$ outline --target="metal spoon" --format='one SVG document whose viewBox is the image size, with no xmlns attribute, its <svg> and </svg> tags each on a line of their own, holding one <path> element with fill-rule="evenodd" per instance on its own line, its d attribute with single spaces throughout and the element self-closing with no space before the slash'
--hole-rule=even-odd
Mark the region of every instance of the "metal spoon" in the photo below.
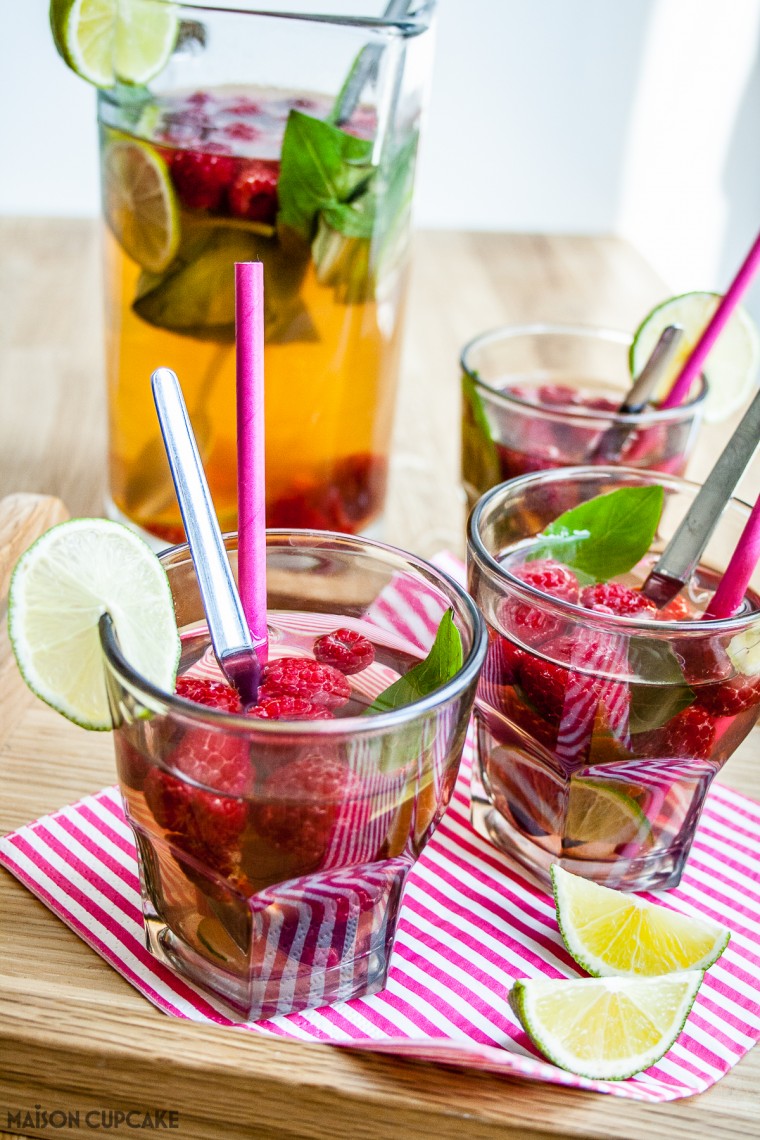
<svg viewBox="0 0 760 1140">
<path fill-rule="evenodd" d="M 683 328 L 679 325 L 672 325 L 665 328 L 640 374 L 628 392 L 623 402 L 618 409 L 618 413 L 628 415 L 637 414 L 643 411 L 667 366 L 672 359 L 683 337 Z M 634 429 L 631 424 L 612 424 L 601 436 L 591 454 L 591 462 L 614 462 L 620 459 L 627 440 Z"/>
<path fill-rule="evenodd" d="M 152 390 L 172 476 L 205 611 L 214 652 L 222 672 L 239 693 L 244 707 L 256 702 L 260 668 L 235 581 L 229 563 L 198 450 L 177 376 L 171 369 L 159 368 L 152 375 Z"/>
<path fill-rule="evenodd" d="M 756 395 L 680 524 L 650 573 L 642 588 L 642 593 L 656 603 L 659 608 L 667 604 L 691 577 L 711 537 L 725 506 L 753 456 L 760 440 L 760 390 Z"/>
<path fill-rule="evenodd" d="M 366 85 L 376 72 L 385 46 L 378 44 L 367 44 L 359 53 L 339 94 L 329 120 L 339 127 L 349 120 L 355 109 Z M 390 0 L 382 16 L 383 20 L 401 20 L 406 16 L 411 4 L 411 0 Z"/>
</svg>

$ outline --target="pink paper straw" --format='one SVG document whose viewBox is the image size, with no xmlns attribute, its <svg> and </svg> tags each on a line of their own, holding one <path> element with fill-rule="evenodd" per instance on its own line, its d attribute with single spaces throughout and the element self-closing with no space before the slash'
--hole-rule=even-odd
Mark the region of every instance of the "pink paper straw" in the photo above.
<svg viewBox="0 0 760 1140">
<path fill-rule="evenodd" d="M 255 648 L 262 663 L 266 662 L 268 649 L 267 626 L 266 563 L 264 384 L 264 298 L 263 267 L 261 261 L 235 264 L 238 511 L 238 575 L 241 600 Z"/>
<path fill-rule="evenodd" d="M 671 390 L 659 406 L 664 409 L 679 405 L 687 396 L 693 382 L 701 372 L 705 360 L 760 265 L 760 233 L 755 241 L 739 271 L 684 365 Z"/>
<path fill-rule="evenodd" d="M 741 605 L 753 574 L 760 559 L 760 497 L 758 497 L 720 583 L 703 616 L 707 619 L 721 619 L 730 617 L 737 613 Z"/>
</svg>

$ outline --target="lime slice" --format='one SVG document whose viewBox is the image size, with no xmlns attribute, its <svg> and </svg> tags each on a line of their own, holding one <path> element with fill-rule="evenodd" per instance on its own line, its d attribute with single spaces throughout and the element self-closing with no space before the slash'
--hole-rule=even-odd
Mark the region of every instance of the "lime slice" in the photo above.
<svg viewBox="0 0 760 1140">
<path fill-rule="evenodd" d="M 575 777 L 570 782 L 567 812 L 564 828 L 565 846 L 575 854 L 588 858 L 611 859 L 625 847 L 648 845 L 651 841 L 651 825 L 639 804 L 616 783 Z"/>
<path fill-rule="evenodd" d="M 652 1066 L 669 1050 L 681 1032 L 702 980 L 703 972 L 696 970 L 663 977 L 641 978 L 529 979 L 515 981 L 509 995 L 510 1004 L 534 1044 L 552 1062 L 562 1068 L 591 1079 L 623 1080 Z"/>
<path fill-rule="evenodd" d="M 117 137 L 105 143 L 102 160 L 103 208 L 108 225 L 128 255 L 147 271 L 158 274 L 164 271 L 175 257 L 180 242 L 180 227 L 176 200 L 166 164 L 157 152 L 145 143 Z"/>
<path fill-rule="evenodd" d="M 706 359 L 704 373 L 708 381 L 708 390 L 704 405 L 705 419 L 709 422 L 719 422 L 744 405 L 754 389 L 760 364 L 760 335 L 754 321 L 740 305 L 734 311 Z M 632 376 L 637 377 L 650 356 L 663 330 L 671 324 L 682 325 L 684 333 L 680 344 L 654 395 L 654 401 L 664 398 L 714 313 L 721 299 L 719 293 L 693 292 L 671 298 L 654 309 L 644 320 L 634 334 L 629 360 Z"/>
<path fill-rule="evenodd" d="M 160 72 L 171 54 L 176 41 L 179 23 L 174 5 L 156 0 L 51 0 L 49 15 L 54 40 L 57 50 L 69 67 L 83 78 L 99 87 L 112 87 L 117 79 L 125 83 L 145 84 Z"/>
<path fill-rule="evenodd" d="M 551 870 L 559 926 L 566 946 L 573 958 L 589 973 L 595 976 L 651 976 L 691 970 L 704 971 L 716 961 L 728 944 L 730 933 L 727 928 L 707 920 L 683 915 L 630 894 L 625 894 L 572 874 L 554 863 Z"/>
<path fill-rule="evenodd" d="M 162 565 L 144 541 L 120 524 L 100 519 L 75 519 L 59 524 L 42 535 L 19 559 L 11 580 L 8 601 L 8 622 L 11 643 L 23 678 L 36 695 L 72 721 L 88 729 L 109 730 L 112 726 L 106 689 L 98 625 L 101 614 L 110 612 L 123 654 L 138 673 L 161 688 L 172 692 L 180 650 L 170 586 Z"/>
</svg>

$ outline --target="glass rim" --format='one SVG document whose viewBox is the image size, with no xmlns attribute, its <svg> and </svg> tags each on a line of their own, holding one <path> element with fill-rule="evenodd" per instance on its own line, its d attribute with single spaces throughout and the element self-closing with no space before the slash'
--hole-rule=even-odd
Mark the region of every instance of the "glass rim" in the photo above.
<svg viewBox="0 0 760 1140">
<path fill-rule="evenodd" d="M 144 677 L 126 660 L 120 648 L 112 622 L 106 614 L 100 619 L 99 632 L 101 647 L 108 666 L 126 688 L 139 698 L 146 709 L 163 714 L 170 712 L 203 726 L 242 730 L 248 737 L 260 734 L 264 737 L 284 736 L 305 737 L 311 736 L 372 735 L 403 725 L 449 702 L 475 680 L 485 657 L 487 645 L 487 633 L 483 617 L 470 595 L 446 571 L 411 553 L 378 541 L 332 531 L 267 528 L 267 539 L 298 536 L 308 539 L 337 541 L 352 548 L 369 546 L 410 564 L 413 569 L 431 572 L 447 585 L 473 624 L 473 640 L 460 668 L 452 678 L 433 692 L 396 709 L 366 717 L 360 714 L 331 720 L 307 721 L 268 721 L 203 706 L 167 692 Z M 158 556 L 162 562 L 179 554 L 190 556 L 189 548 L 186 543 L 167 548 Z M 237 532 L 223 534 L 223 541 L 237 540 Z M 295 549 L 290 541 L 281 549 Z"/>
<path fill-rule="evenodd" d="M 693 418 L 699 412 L 707 394 L 707 382 L 703 373 L 699 377 L 699 390 L 691 399 L 672 408 L 663 409 L 653 407 L 638 413 L 624 413 L 571 405 L 547 405 L 537 404 L 512 393 L 508 388 L 498 388 L 487 382 L 468 362 L 468 354 L 482 346 L 502 340 L 507 341 L 527 336 L 560 335 L 600 340 L 626 347 L 632 345 L 633 337 L 630 333 L 601 326 L 536 322 L 522 325 L 503 325 L 489 329 L 470 339 L 460 351 L 460 365 L 464 374 L 492 400 L 508 409 L 518 408 L 543 418 L 558 418 L 572 420 L 596 420 L 600 423 L 645 426 Z"/>
<path fill-rule="evenodd" d="M 295 3 L 293 8 L 286 11 L 275 10 L 264 7 L 242 7 L 233 3 L 217 2 L 217 0 L 151 0 L 151 2 L 168 7 L 189 9 L 193 11 L 264 17 L 309 23 L 318 23 L 398 33 L 405 38 L 427 31 L 438 0 L 420 0 L 415 10 L 410 14 L 395 18 L 382 15 L 376 17 L 336 13 L 324 13 L 300 10 Z"/>
<path fill-rule="evenodd" d="M 468 557 L 473 556 L 481 566 L 491 574 L 506 579 L 511 590 L 530 604 L 541 603 L 543 608 L 577 621 L 582 617 L 585 624 L 600 630 L 650 636 L 654 634 L 688 636 L 742 633 L 760 618 L 760 611 L 722 619 L 699 619 L 692 621 L 670 621 L 603 614 L 547 594 L 512 574 L 494 558 L 486 548 L 480 536 L 480 522 L 484 512 L 507 488 L 518 493 L 532 484 L 563 481 L 625 476 L 641 483 L 669 485 L 675 490 L 698 492 L 701 485 L 682 477 L 649 470 L 622 466 L 592 466 L 584 465 L 530 473 L 498 484 L 482 495 L 471 511 L 467 523 L 466 533 Z M 733 495 L 726 504 L 738 507 L 748 516 L 752 508 L 743 500 Z"/>
</svg>

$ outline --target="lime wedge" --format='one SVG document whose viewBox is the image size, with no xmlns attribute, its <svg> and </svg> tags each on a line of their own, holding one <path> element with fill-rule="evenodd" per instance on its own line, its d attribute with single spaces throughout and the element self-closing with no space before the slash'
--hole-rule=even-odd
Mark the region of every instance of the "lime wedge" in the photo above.
<svg viewBox="0 0 760 1140">
<path fill-rule="evenodd" d="M 595 976 L 652 976 L 692 970 L 704 971 L 716 961 L 728 944 L 730 933 L 727 928 L 707 920 L 683 915 L 630 894 L 625 894 L 572 874 L 554 863 L 551 870 L 559 927 L 568 952 L 589 973 Z"/>
<path fill-rule="evenodd" d="M 138 673 L 164 690 L 173 691 L 180 646 L 170 588 L 162 565 L 144 541 L 120 524 L 100 519 L 77 519 L 58 524 L 43 535 L 20 557 L 11 578 L 8 601 L 9 636 L 23 678 L 35 694 L 67 718 L 87 729 L 109 730 L 112 726 L 105 681 L 98 625 L 101 614 L 110 612 L 123 654 Z"/>
<path fill-rule="evenodd" d="M 670 1049 L 681 1032 L 703 978 L 703 972 L 696 970 L 663 977 L 640 978 L 528 979 L 515 981 L 509 995 L 510 1005 L 534 1044 L 550 1061 L 562 1068 L 591 1079 L 623 1080 L 652 1066 Z"/>
<path fill-rule="evenodd" d="M 137 85 L 146 83 L 161 71 L 172 52 L 176 41 L 179 23 L 175 5 L 157 0 L 51 0 L 49 15 L 54 41 L 59 53 L 70 68 L 83 78 L 99 87 L 112 87 L 117 80 Z"/>
<path fill-rule="evenodd" d="M 718 423 L 744 405 L 754 389 L 760 364 L 760 336 L 756 325 L 744 308 L 737 306 L 707 358 L 704 371 L 709 386 L 704 405 L 705 420 Z M 654 309 L 644 320 L 635 333 L 630 351 L 629 363 L 632 375 L 637 377 L 650 356 L 663 330 L 671 324 L 682 325 L 684 333 L 680 344 L 654 395 L 655 402 L 666 395 L 714 313 L 721 299 L 719 293 L 693 292 L 671 298 Z"/>
<path fill-rule="evenodd" d="M 162 273 L 175 258 L 180 240 L 180 227 L 176 200 L 166 164 L 157 152 L 147 144 L 117 137 L 105 143 L 102 160 L 102 187 L 104 215 L 114 235 L 129 256 L 144 269 L 152 273 Z"/>
<path fill-rule="evenodd" d="M 575 777 L 570 782 L 566 819 L 564 828 L 565 844 L 573 854 L 590 858 L 611 859 L 618 850 L 631 845 L 646 846 L 651 843 L 651 827 L 649 821 L 637 802 L 613 781 Z"/>
</svg>

